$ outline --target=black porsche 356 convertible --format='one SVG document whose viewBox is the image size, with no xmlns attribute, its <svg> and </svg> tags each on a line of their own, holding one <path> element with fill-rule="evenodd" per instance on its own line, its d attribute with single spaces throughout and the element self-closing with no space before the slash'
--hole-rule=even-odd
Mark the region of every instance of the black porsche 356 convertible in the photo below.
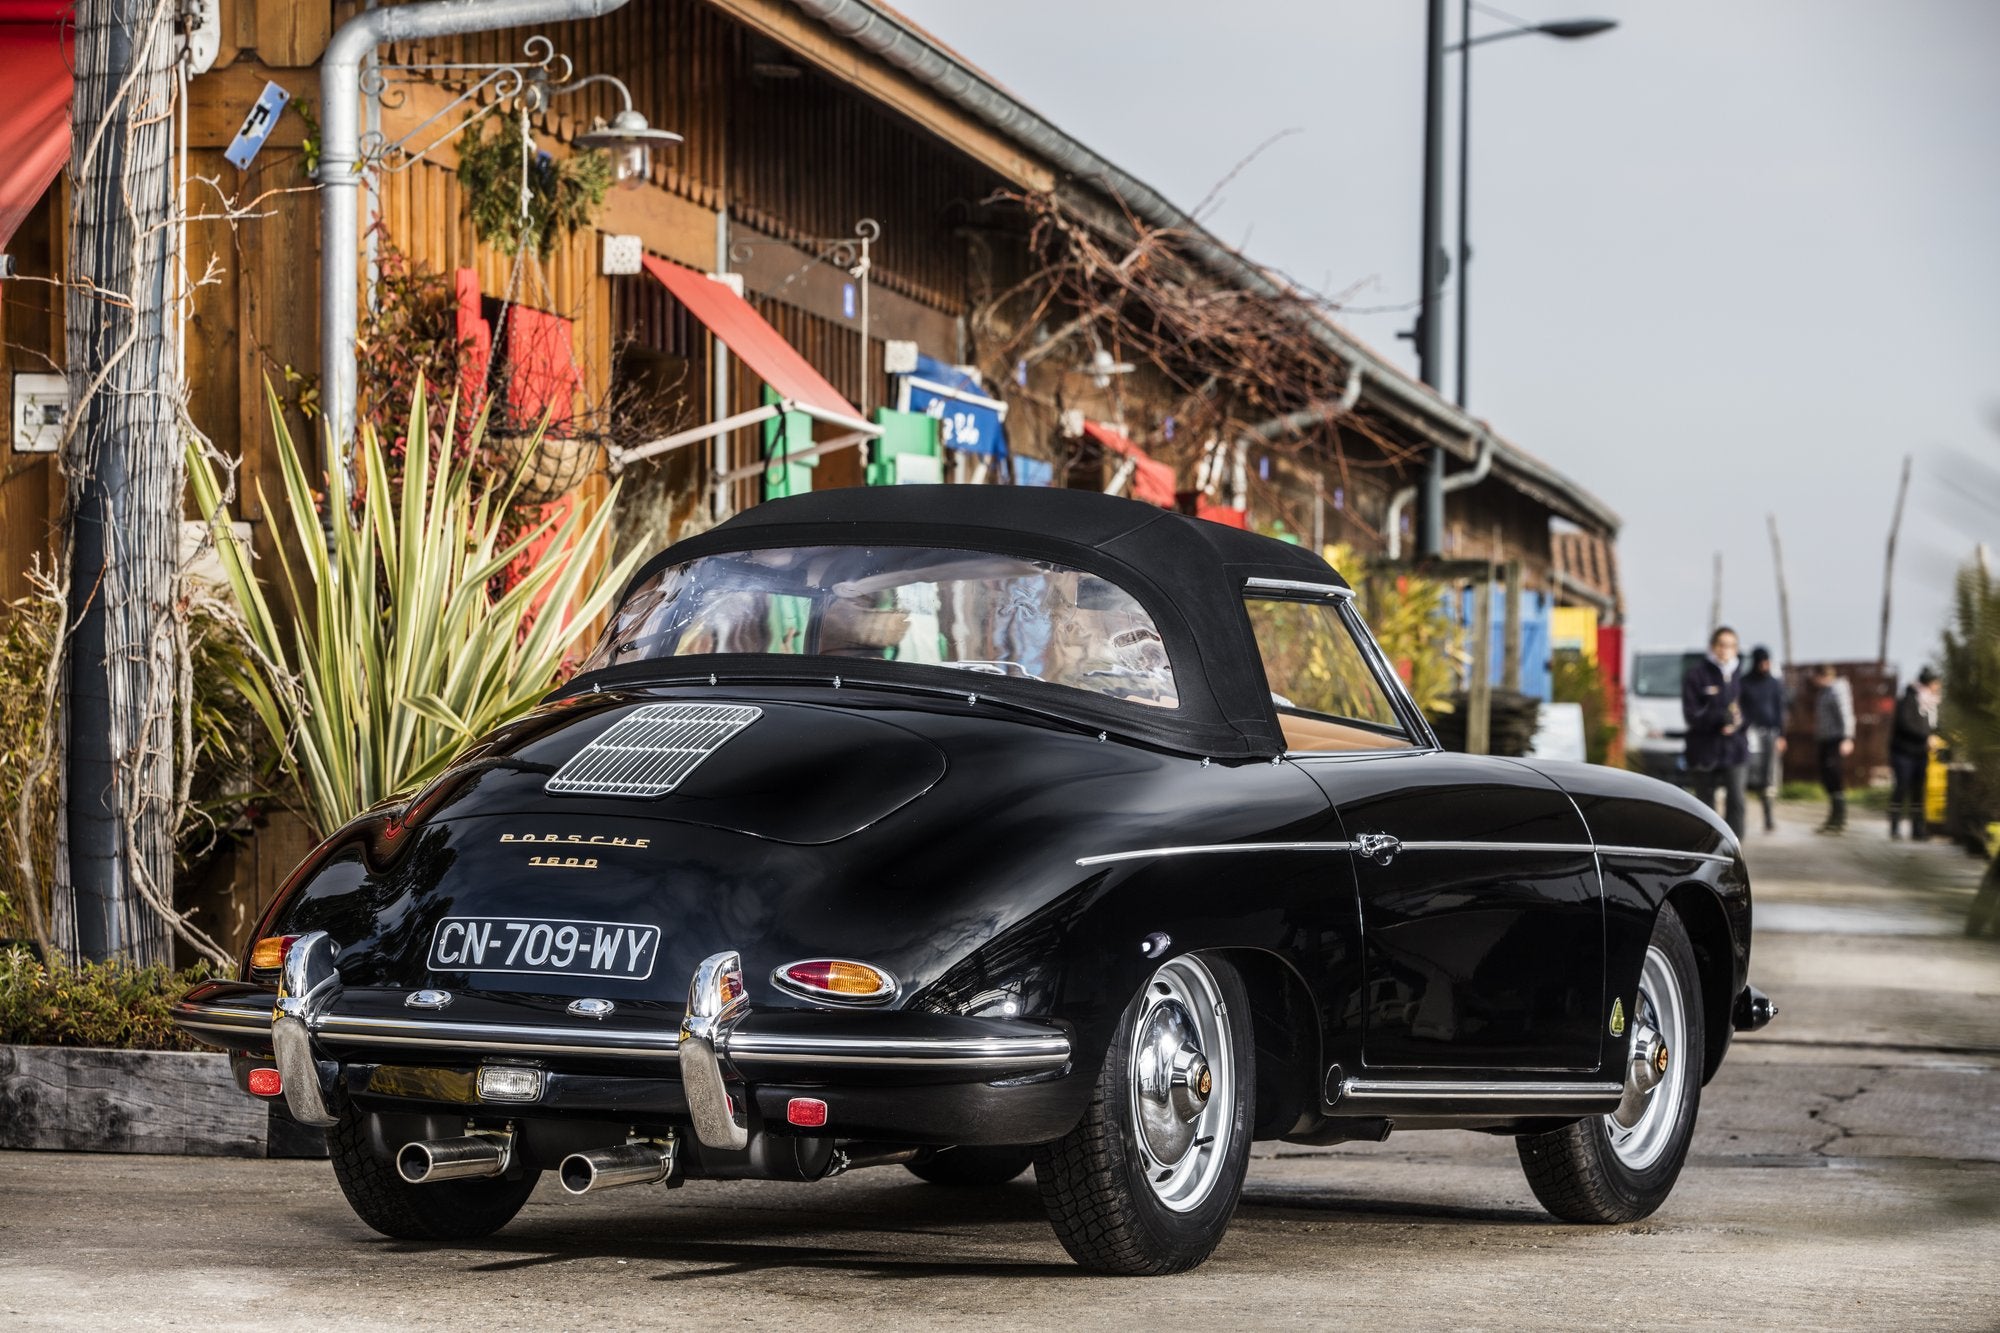
<svg viewBox="0 0 2000 1333">
<path fill-rule="evenodd" d="M 1751 895 L 1737 846 L 1716 816 L 1667 784 L 1609 769 L 1443 753 L 1326 563 L 1298 547 L 1091 492 L 907 486 L 835 491 L 767 504 L 667 550 L 638 573 L 584 669 L 535 712 L 487 737 L 415 798 L 345 826 L 307 857 L 268 911 L 239 979 L 196 988 L 175 1013 L 187 1031 L 232 1051 L 241 1084 L 327 1131 L 336 1178 L 362 1221 L 394 1237 L 485 1236 L 514 1217 L 546 1169 L 572 1192 L 699 1177 L 812 1179 L 894 1162 L 939 1185 L 996 1185 L 1033 1168 L 1057 1237 L 1081 1264 L 1121 1273 L 1177 1272 L 1208 1257 L 1236 1206 L 1253 1140 L 1324 1144 L 1448 1126 L 1514 1136 L 1533 1192 L 1558 1217 L 1599 1223 L 1635 1220 L 1660 1206 L 1683 1166 L 1701 1094 L 1735 1031 L 1762 1025 L 1773 1009 L 1747 982 Z"/>
</svg>

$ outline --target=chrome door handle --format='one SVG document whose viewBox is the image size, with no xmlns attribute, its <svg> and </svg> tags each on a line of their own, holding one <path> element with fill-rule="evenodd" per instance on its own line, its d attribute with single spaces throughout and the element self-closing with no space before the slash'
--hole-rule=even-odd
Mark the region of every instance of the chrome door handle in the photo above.
<svg viewBox="0 0 2000 1333">
<path fill-rule="evenodd" d="M 1389 865 L 1402 848 L 1401 840 L 1387 833 L 1372 832 L 1359 834 L 1355 841 L 1356 848 L 1362 856 L 1384 866 Z"/>
</svg>

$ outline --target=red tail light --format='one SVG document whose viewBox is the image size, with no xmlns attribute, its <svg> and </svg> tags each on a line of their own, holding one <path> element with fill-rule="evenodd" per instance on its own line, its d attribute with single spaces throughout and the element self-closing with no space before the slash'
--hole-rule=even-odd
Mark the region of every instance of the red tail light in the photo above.
<svg viewBox="0 0 2000 1333">
<path fill-rule="evenodd" d="M 850 960 L 820 959 L 799 961 L 782 966 L 773 973 L 773 982 L 782 988 L 816 999 L 828 999 L 853 1003 L 879 1003 L 894 998 L 898 988 L 896 980 L 887 972 L 868 964 Z"/>
</svg>

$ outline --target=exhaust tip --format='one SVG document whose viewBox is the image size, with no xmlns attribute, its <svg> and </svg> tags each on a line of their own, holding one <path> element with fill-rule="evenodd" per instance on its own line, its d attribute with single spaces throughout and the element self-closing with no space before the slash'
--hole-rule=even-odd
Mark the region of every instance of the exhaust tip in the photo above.
<svg viewBox="0 0 2000 1333">
<path fill-rule="evenodd" d="M 411 1184 L 424 1183 L 429 1177 L 435 1163 L 427 1145 L 422 1142 L 413 1142 L 402 1146 L 396 1157 L 397 1170 L 402 1179 Z"/>
<path fill-rule="evenodd" d="M 563 1159 L 559 1167 L 558 1174 L 563 1190 L 572 1195 L 582 1195 L 590 1191 L 597 1179 L 598 1172 L 588 1155 L 583 1153 L 574 1153 Z"/>
</svg>

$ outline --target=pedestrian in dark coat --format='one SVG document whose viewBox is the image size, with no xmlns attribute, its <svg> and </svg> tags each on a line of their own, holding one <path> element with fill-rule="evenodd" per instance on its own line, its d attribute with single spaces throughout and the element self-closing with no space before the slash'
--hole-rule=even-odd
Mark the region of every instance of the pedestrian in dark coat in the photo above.
<svg viewBox="0 0 2000 1333">
<path fill-rule="evenodd" d="M 1928 666 L 1920 670 L 1917 681 L 1906 687 L 1895 708 L 1890 745 L 1890 761 L 1894 782 L 1889 808 L 1891 838 L 1900 837 L 1900 819 L 1907 809 L 1912 839 L 1922 841 L 1928 836 L 1925 795 L 1931 740 L 1937 729 L 1938 695 L 1938 673 Z"/>
<path fill-rule="evenodd" d="M 1692 665 L 1684 677 L 1682 696 L 1683 713 L 1686 724 L 1685 760 L 1691 792 L 1712 809 L 1718 787 L 1725 792 L 1724 819 L 1740 840 L 1745 826 L 1745 773 L 1749 750 L 1743 712 L 1740 704 L 1741 678 L 1738 636 L 1727 626 L 1714 630 L 1706 657 Z"/>
<path fill-rule="evenodd" d="M 1828 817 L 1818 832 L 1833 834 L 1844 833 L 1847 814 L 1844 765 L 1846 757 L 1853 753 L 1856 728 L 1852 688 L 1831 664 L 1823 664 L 1816 669 L 1814 677 L 1818 692 L 1815 702 L 1815 732 L 1821 781 L 1829 799 Z"/>
<path fill-rule="evenodd" d="M 1784 731 L 1788 699 L 1782 679 L 1772 671 L 1769 649 L 1759 646 L 1752 651 L 1749 668 L 1742 681 L 1739 701 L 1751 740 L 1748 786 L 1760 795 L 1765 833 L 1774 832 L 1774 797 L 1783 773 L 1782 761 L 1786 746 Z"/>
</svg>

